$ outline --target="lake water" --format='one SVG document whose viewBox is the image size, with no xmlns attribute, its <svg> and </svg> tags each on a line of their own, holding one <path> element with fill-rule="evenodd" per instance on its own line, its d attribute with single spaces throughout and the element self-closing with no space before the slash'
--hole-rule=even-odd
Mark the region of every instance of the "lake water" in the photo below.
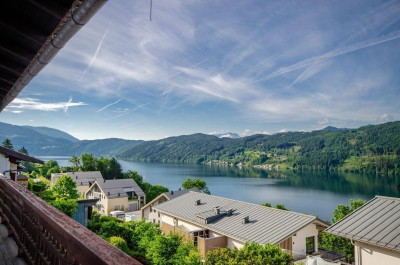
<svg viewBox="0 0 400 265">
<path fill-rule="evenodd" d="M 336 174 L 320 172 L 310 172 L 304 173 L 267 171 L 250 168 L 239 169 L 235 167 L 212 165 L 192 165 L 178 164 L 146 163 L 126 161 L 119 161 L 124 171 L 135 170 L 148 182 L 152 184 L 159 184 L 167 187 L 171 190 L 177 190 L 185 179 L 197 177 L 206 181 L 210 191 L 213 195 L 260 204 L 266 202 L 273 204 L 284 204 L 288 209 L 298 212 L 316 215 L 324 220 L 331 220 L 333 211 L 338 204 L 349 204 L 349 199 L 363 199 L 368 200 L 377 195 L 400 197 L 400 176 L 392 177 L 381 177 L 353 174 Z M 40 157 L 46 161 L 51 159 L 57 160 L 60 166 L 67 166 L 69 157 Z"/>
</svg>

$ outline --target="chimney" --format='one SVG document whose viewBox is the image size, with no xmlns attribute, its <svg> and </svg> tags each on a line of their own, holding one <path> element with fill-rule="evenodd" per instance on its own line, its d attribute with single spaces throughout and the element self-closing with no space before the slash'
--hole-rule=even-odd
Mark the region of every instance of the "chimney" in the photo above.
<svg viewBox="0 0 400 265">
<path fill-rule="evenodd" d="M 110 192 L 107 192 L 108 197 L 110 194 Z"/>
<path fill-rule="evenodd" d="M 106 181 L 104 178 L 103 182 L 105 183 Z"/>
<path fill-rule="evenodd" d="M 234 209 L 228 209 L 226 215 L 228 216 L 232 216 L 233 210 Z"/>
<path fill-rule="evenodd" d="M 118 197 L 120 197 L 120 193 L 118 193 Z"/>
<path fill-rule="evenodd" d="M 197 206 L 201 204 L 201 200 L 199 199 L 200 200 L 196 200 L 194 205 Z"/>
<path fill-rule="evenodd" d="M 249 216 L 247 216 L 242 219 L 242 224 L 250 223 L 249 222 Z"/>
<path fill-rule="evenodd" d="M 76 179 L 78 179 L 78 176 L 76 176 Z"/>
<path fill-rule="evenodd" d="M 173 195 L 174 193 L 174 191 L 170 191 L 170 194 Z"/>
<path fill-rule="evenodd" d="M 218 206 L 214 207 L 213 211 L 214 209 L 214 214 L 219 215 L 220 214 L 220 210 L 219 206 Z"/>
</svg>

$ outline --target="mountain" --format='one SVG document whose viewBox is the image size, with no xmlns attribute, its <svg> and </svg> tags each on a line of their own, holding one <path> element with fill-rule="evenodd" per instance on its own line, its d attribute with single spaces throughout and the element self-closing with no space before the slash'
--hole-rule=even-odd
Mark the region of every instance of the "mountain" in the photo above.
<svg viewBox="0 0 400 265">
<path fill-rule="evenodd" d="M 368 172 L 373 173 L 384 172 L 388 174 L 400 174 L 400 121 L 377 125 L 364 126 L 357 129 L 339 130 L 320 130 L 309 132 L 289 132 L 270 135 L 254 135 L 235 139 L 227 138 L 220 138 L 211 135 L 197 134 L 171 137 L 155 141 L 147 141 L 122 153 L 118 157 L 122 159 L 142 161 L 192 163 L 207 163 L 259 165 L 266 168 L 278 165 L 282 167 L 297 169 L 330 170 L 344 170 L 354 172 Z"/>
<path fill-rule="evenodd" d="M 113 138 L 97 140 L 85 140 L 81 141 L 66 133 L 59 130 L 45 127 L 19 126 L 0 122 L 0 141 L 3 141 L 6 137 L 10 139 L 16 151 L 23 146 L 27 149 L 30 155 L 43 156 L 62 156 L 79 155 L 86 152 L 94 155 L 95 156 L 114 156 L 131 148 L 143 142 L 140 140 L 126 140 Z"/>
<path fill-rule="evenodd" d="M 320 130 L 325 131 L 337 131 L 350 130 L 347 128 L 339 128 L 332 126 L 328 126 Z"/>
<path fill-rule="evenodd" d="M 22 126 L 24 127 L 35 131 L 43 135 L 49 136 L 54 138 L 58 138 L 67 140 L 71 142 L 78 142 L 79 140 L 71 135 L 62 131 L 56 129 L 45 127 L 40 127 L 26 126 Z"/>
<path fill-rule="evenodd" d="M 217 133 L 211 135 L 218 137 L 219 138 L 230 138 L 234 139 L 242 137 L 238 134 L 236 133 L 226 132 L 228 133 L 222 133 L 219 134 Z"/>
</svg>

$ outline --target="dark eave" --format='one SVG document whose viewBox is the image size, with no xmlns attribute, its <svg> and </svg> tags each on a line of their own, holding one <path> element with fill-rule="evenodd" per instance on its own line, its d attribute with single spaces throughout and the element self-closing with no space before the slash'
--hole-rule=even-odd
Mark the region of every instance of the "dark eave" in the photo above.
<svg viewBox="0 0 400 265">
<path fill-rule="evenodd" d="M 4 147 L 0 146 L 0 153 L 1 153 L 7 156 L 10 160 L 15 161 L 20 161 L 20 160 L 28 162 L 44 164 L 44 161 L 40 160 L 30 156 L 26 155 L 22 153 L 17 152 Z"/>
<path fill-rule="evenodd" d="M 51 60 L 55 55 L 70 39 L 100 8 L 107 0 L 10 0 L 0 1 L 0 30 L 1 34 L 0 43 L 0 112 L 13 100 L 15 99 L 22 90 Z"/>
</svg>

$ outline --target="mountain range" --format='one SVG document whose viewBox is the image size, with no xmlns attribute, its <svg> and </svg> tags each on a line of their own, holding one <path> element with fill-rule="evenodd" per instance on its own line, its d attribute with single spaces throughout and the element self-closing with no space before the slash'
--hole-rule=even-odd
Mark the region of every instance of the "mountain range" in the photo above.
<svg viewBox="0 0 400 265">
<path fill-rule="evenodd" d="M 329 126 L 323 129 L 309 132 L 286 132 L 269 135 L 261 134 L 237 138 L 233 132 L 220 135 L 195 134 L 170 137 L 154 141 L 128 140 L 114 138 L 94 140 L 80 140 L 62 131 L 45 127 L 19 126 L 4 123 L 0 123 L 0 142 L 7 138 L 12 141 L 15 151 L 24 146 L 31 155 L 42 156 L 62 156 L 79 155 L 86 152 L 98 156 L 114 156 L 120 159 L 139 161 L 185 163 L 197 164 L 210 163 L 238 165 L 250 165 L 268 168 L 277 166 L 295 169 L 330 170 L 345 170 L 353 172 L 381 172 L 400 174 L 400 121 L 383 124 L 363 126 L 357 129 L 338 128 Z"/>
<path fill-rule="evenodd" d="M 114 138 L 94 140 L 80 140 L 62 131 L 55 129 L 46 127 L 18 126 L 0 122 L 0 141 L 2 141 L 6 138 L 10 138 L 15 150 L 25 147 L 31 155 L 42 156 L 64 156 L 79 155 L 83 153 L 90 153 L 96 156 L 115 156 L 143 142 L 142 140 L 127 140 Z"/>
</svg>

